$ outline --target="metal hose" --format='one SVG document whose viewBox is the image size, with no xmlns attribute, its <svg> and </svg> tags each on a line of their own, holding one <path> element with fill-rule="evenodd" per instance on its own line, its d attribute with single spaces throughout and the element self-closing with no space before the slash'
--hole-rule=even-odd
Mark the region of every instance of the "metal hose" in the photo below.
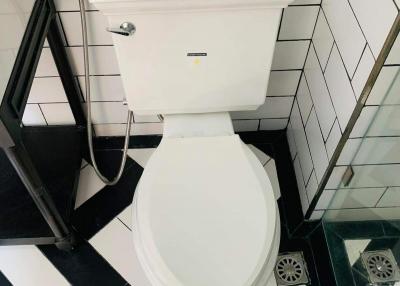
<svg viewBox="0 0 400 286">
<path fill-rule="evenodd" d="M 93 148 L 92 119 L 91 121 L 91 101 L 89 67 L 88 48 L 87 27 L 85 10 L 85 0 L 79 0 L 80 8 L 80 13 L 82 25 L 82 31 L 83 43 L 84 57 L 85 79 L 85 88 L 87 100 L 86 104 L 87 108 L 87 135 L 90 157 L 94 169 L 99 178 L 107 185 L 111 186 L 116 184 L 120 179 L 123 173 L 126 161 L 127 156 L 127 152 L 129 144 L 130 131 L 133 118 L 133 112 L 129 110 L 127 120 L 127 125 L 125 135 L 124 146 L 121 163 L 118 173 L 114 179 L 109 180 L 104 176 L 101 173 L 96 163 Z"/>
</svg>

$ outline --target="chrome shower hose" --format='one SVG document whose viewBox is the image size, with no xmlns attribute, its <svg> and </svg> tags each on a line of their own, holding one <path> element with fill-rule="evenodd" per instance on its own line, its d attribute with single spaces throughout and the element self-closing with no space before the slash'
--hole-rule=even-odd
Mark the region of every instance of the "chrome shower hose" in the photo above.
<svg viewBox="0 0 400 286">
<path fill-rule="evenodd" d="M 107 185 L 111 186 L 116 184 L 120 179 L 123 173 L 126 161 L 130 134 L 131 126 L 133 119 L 133 112 L 129 110 L 128 113 L 126 130 L 125 135 L 124 145 L 121 163 L 118 173 L 112 180 L 107 179 L 106 177 L 102 175 L 96 163 L 93 147 L 93 141 L 91 113 L 91 104 L 90 81 L 89 67 L 88 48 L 87 27 L 85 10 L 85 0 L 79 0 L 80 8 L 80 13 L 82 25 L 82 31 L 83 43 L 84 57 L 85 79 L 86 102 L 87 112 L 87 135 L 90 157 L 94 169 L 99 178 Z"/>
</svg>

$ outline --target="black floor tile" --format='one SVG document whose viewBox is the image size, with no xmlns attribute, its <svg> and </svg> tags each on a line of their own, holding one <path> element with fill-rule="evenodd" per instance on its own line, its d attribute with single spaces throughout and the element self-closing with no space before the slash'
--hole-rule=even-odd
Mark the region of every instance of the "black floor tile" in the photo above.
<svg viewBox="0 0 400 286">
<path fill-rule="evenodd" d="M 335 277 L 334 276 L 332 264 L 328 246 L 325 235 L 322 223 L 309 235 L 308 240 L 309 244 L 312 250 L 312 254 L 314 259 L 315 267 L 318 277 L 321 286 L 332 286 L 336 285 Z"/>
<path fill-rule="evenodd" d="M 137 184 L 144 169 L 130 158 L 127 158 L 125 169 L 120 181 L 114 186 L 106 186 L 78 208 L 74 213 L 72 224 L 82 237 L 89 239 L 94 235 L 113 219 L 128 206 L 132 203 L 134 192 Z M 117 150 L 113 151 L 106 151 L 96 152 L 99 167 L 103 174 L 109 177 L 115 176 L 119 166 L 119 162 L 122 152 Z"/>
<path fill-rule="evenodd" d="M 68 252 L 57 249 L 54 245 L 38 246 L 39 249 L 50 261 L 67 280 L 71 285 L 78 286 L 86 286 L 90 285 L 107 286 L 111 285 L 119 286 L 123 286 L 127 284 L 127 282 L 88 242 L 82 239 L 78 239 L 78 246 L 72 251 Z"/>
<path fill-rule="evenodd" d="M 329 230 L 335 233 L 339 236 L 344 239 L 350 239 L 355 238 L 359 239 L 363 238 L 382 237 L 385 235 L 383 227 L 381 221 L 358 221 L 354 222 L 343 222 L 327 223 L 326 226 Z"/>
<path fill-rule="evenodd" d="M 349 261 L 344 242 L 343 238 L 329 228 L 325 228 L 325 233 L 329 248 L 329 252 L 331 259 L 335 276 L 336 282 L 338 286 L 346 286 L 355 285 L 354 280 L 352 274 L 352 268 Z M 352 237 L 355 238 L 355 234 L 351 233 Z M 346 231 L 348 226 L 350 225 L 346 225 Z"/>
<path fill-rule="evenodd" d="M 12 285 L 4 274 L 0 271 L 0 285 L 3 286 L 12 286 Z"/>
<path fill-rule="evenodd" d="M 389 221 L 382 221 L 382 224 L 385 236 L 391 236 L 400 237 L 400 221 L 398 220 L 393 220 Z"/>
</svg>

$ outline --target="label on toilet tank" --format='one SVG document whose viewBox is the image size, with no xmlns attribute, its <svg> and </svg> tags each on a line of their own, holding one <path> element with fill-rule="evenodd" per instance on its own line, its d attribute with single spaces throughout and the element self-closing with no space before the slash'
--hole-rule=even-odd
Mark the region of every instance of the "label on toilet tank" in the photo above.
<svg viewBox="0 0 400 286">
<path fill-rule="evenodd" d="M 190 57 L 200 57 L 207 56 L 207 53 L 187 53 L 187 56 Z"/>
</svg>

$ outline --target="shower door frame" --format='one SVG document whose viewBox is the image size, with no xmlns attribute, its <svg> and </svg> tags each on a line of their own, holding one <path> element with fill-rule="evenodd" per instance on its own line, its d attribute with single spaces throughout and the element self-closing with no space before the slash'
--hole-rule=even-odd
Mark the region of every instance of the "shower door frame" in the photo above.
<svg viewBox="0 0 400 286">
<path fill-rule="evenodd" d="M 47 189 L 43 180 L 40 176 L 24 143 L 22 133 L 23 128 L 22 119 L 45 39 L 47 39 L 69 103 L 76 123 L 76 129 L 83 133 L 86 127 L 86 119 L 82 107 L 83 96 L 76 79 L 73 75 L 67 56 L 62 38 L 55 7 L 53 0 L 36 0 L 33 7 L 7 86 L 0 108 L 0 146 L 4 151 L 44 219 L 55 237 L 13 238 L 0 241 L 0 245 L 15 244 L 54 244 L 61 249 L 72 249 L 75 241 L 72 227 L 65 222 L 62 217 Z M 83 145 L 86 145 L 86 141 L 82 140 Z M 71 196 L 76 196 L 75 190 Z"/>
</svg>

